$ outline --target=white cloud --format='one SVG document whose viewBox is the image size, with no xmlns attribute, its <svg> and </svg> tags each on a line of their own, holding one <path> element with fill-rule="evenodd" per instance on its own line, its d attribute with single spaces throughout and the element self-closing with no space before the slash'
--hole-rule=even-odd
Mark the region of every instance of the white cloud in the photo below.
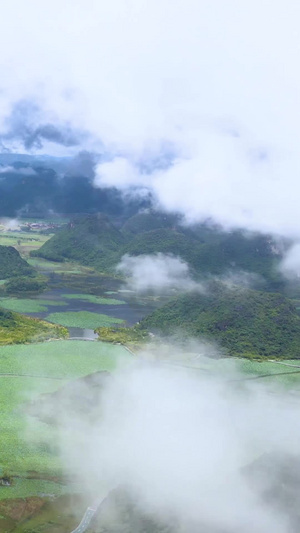
<svg viewBox="0 0 300 533">
<path fill-rule="evenodd" d="M 289 248 L 284 257 L 280 265 L 280 269 L 283 274 L 287 277 L 292 279 L 300 277 L 300 243 L 296 243 Z"/>
<path fill-rule="evenodd" d="M 37 174 L 35 170 L 30 167 L 21 167 L 17 168 L 10 166 L 5 166 L 1 167 L 0 165 L 0 174 L 4 174 L 11 173 L 18 174 L 26 176 L 31 175 L 35 175 Z"/>
<path fill-rule="evenodd" d="M 13 230 L 19 229 L 20 225 L 20 223 L 18 219 L 11 219 L 4 217 L 6 218 L 0 218 L 0 225 L 5 227 L 6 229 Z"/>
<path fill-rule="evenodd" d="M 99 185 L 103 184 L 107 187 L 115 186 L 125 191 L 128 187 L 133 186 L 143 185 L 143 181 L 136 167 L 132 164 L 126 158 L 122 157 L 118 157 L 114 159 L 114 160 L 97 165 L 96 172 L 95 185 L 99 184 Z"/>
<path fill-rule="evenodd" d="M 283 1 L 248 0 L 238 3 L 234 0 L 199 0 L 148 2 L 141 0 L 98 2 L 78 0 L 74 2 L 49 2 L 13 0 L 4 6 L 0 24 L 0 46 L 7 52 L 0 57 L 1 72 L 6 72 L 1 81 L 0 108 L 2 118 L 17 99 L 31 98 L 42 106 L 45 122 L 64 122 L 91 132 L 98 140 L 98 146 L 115 155 L 116 159 L 98 170 L 97 184 L 110 183 L 124 189 L 125 184 L 150 186 L 164 208 L 178 210 L 194 221 L 210 215 L 226 226 L 240 226 L 299 236 L 297 199 L 300 191 L 300 172 L 298 140 L 300 136 L 299 59 L 300 38 L 298 28 L 300 5 L 293 0 Z M 145 153 L 155 153 L 166 140 L 174 146 L 177 158 L 173 167 L 150 175 L 140 171 L 140 162 Z"/>
<path fill-rule="evenodd" d="M 182 530 L 193 531 L 268 532 L 285 533 L 290 530 L 287 518 L 293 513 L 293 506 L 284 507 L 284 492 L 280 492 L 272 506 L 272 499 L 266 500 L 262 495 L 272 494 L 282 482 L 288 460 L 292 461 L 297 473 L 298 464 L 293 457 L 298 453 L 299 431 L 297 403 L 281 394 L 274 394 L 277 385 L 264 386 L 260 379 L 256 387 L 253 382 L 233 387 L 231 380 L 240 380 L 245 377 L 222 367 L 215 376 L 207 369 L 212 367 L 200 356 L 198 360 L 204 371 L 192 372 L 179 366 L 147 364 L 146 360 L 155 354 L 143 352 L 139 354 L 139 363 L 131 365 L 127 371 L 117 373 L 107 381 L 100 407 L 94 406 L 92 417 L 88 406 L 86 412 L 82 409 L 81 394 L 89 398 L 90 391 L 79 386 L 77 398 L 79 409 L 67 397 L 60 411 L 63 431 L 62 450 L 64 460 L 73 475 L 77 476 L 84 491 L 94 495 L 113 487 L 126 487 L 134 498 L 135 505 L 149 512 L 152 517 L 164 519 L 168 525 L 179 522 Z M 259 481 L 251 486 L 243 468 L 265 453 L 262 463 L 272 460 L 273 474 L 267 477 L 262 469 Z M 171 345 L 170 350 L 175 362 L 182 356 L 179 349 Z M 154 352 L 159 359 L 160 355 L 157 345 Z M 202 353 L 202 345 L 198 344 L 198 354 Z M 296 493 L 291 490 L 291 501 Z M 288 481 L 285 490 L 291 489 Z"/>
<path fill-rule="evenodd" d="M 126 254 L 123 256 L 121 262 L 116 266 L 117 270 L 126 276 L 127 285 L 130 289 L 140 293 L 147 292 L 151 292 L 160 293 L 174 289 L 181 291 L 202 291 L 204 290 L 201 284 L 194 281 L 191 278 L 188 265 L 180 257 L 176 257 L 166 254 L 158 253 L 151 255 L 130 256 Z"/>
</svg>

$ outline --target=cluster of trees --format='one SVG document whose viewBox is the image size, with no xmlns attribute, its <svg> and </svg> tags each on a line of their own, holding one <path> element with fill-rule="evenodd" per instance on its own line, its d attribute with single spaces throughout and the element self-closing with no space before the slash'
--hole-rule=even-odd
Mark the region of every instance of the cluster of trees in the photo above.
<svg viewBox="0 0 300 533">
<path fill-rule="evenodd" d="M 31 293 L 38 293 L 44 291 L 47 287 L 47 282 L 45 278 L 38 276 L 32 278 L 20 276 L 19 277 L 15 277 L 8 280 L 4 287 L 5 294 Z"/>
<path fill-rule="evenodd" d="M 119 328 L 111 327 L 100 327 L 95 330 L 95 333 L 97 333 L 100 341 L 108 342 L 116 344 L 131 345 L 139 345 L 143 343 L 149 339 L 149 335 L 147 331 L 141 328 L 137 325 L 130 328 L 128 327 L 117 327 Z"/>
<path fill-rule="evenodd" d="M 2 328 L 10 328 L 15 326 L 15 319 L 13 313 L 4 309 L 0 308 L 0 323 Z"/>
</svg>

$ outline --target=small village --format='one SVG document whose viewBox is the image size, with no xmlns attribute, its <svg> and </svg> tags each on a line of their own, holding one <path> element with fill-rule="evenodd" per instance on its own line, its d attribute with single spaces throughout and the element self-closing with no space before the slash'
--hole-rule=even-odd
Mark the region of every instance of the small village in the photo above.
<svg viewBox="0 0 300 533">
<path fill-rule="evenodd" d="M 0 232 L 25 232 L 36 231 L 41 232 L 50 231 L 50 232 L 58 229 L 63 225 L 60 223 L 56 223 L 48 221 L 30 222 L 24 222 L 20 220 L 7 220 L 9 221 L 3 220 L 5 221 L 0 221 Z"/>
</svg>

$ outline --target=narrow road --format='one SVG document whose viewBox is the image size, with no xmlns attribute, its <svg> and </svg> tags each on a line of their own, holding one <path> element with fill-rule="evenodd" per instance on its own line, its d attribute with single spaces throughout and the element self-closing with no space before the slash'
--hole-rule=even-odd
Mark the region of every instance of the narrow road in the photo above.
<svg viewBox="0 0 300 533">
<path fill-rule="evenodd" d="M 125 348 L 123 349 L 126 349 L 129 353 L 135 357 L 136 357 L 136 355 L 127 345 L 120 343 L 119 344 Z"/>
<path fill-rule="evenodd" d="M 254 376 L 252 376 L 244 378 L 230 380 L 230 382 L 237 382 L 242 381 L 257 380 L 263 378 L 271 377 L 276 376 L 292 375 L 300 373 L 300 367 L 294 367 L 299 369 L 298 370 L 286 372 L 274 373 L 262 374 Z"/>
<path fill-rule="evenodd" d="M 87 508 L 80 523 L 71 533 L 84 533 L 89 526 L 92 520 L 95 515 L 99 510 L 104 502 L 107 500 L 110 495 L 112 491 L 110 491 L 105 497 L 95 500 L 92 505 Z"/>
<path fill-rule="evenodd" d="M 300 365 L 296 365 L 288 363 L 282 362 L 283 361 L 268 360 L 268 361 L 273 363 L 282 365 L 294 368 L 296 368 L 300 369 Z"/>
<path fill-rule="evenodd" d="M 77 528 L 72 531 L 71 533 L 82 533 L 87 529 L 90 524 L 91 521 L 97 510 L 98 509 L 93 509 L 92 507 L 88 507 L 80 523 L 77 527 Z"/>
</svg>

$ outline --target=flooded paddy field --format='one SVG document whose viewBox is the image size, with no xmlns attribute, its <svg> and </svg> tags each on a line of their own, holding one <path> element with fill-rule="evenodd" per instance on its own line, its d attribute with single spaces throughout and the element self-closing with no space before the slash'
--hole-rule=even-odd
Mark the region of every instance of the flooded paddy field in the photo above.
<svg viewBox="0 0 300 533">
<path fill-rule="evenodd" d="M 77 290 L 64 287 L 51 288 L 40 295 L 31 298 L 31 306 L 27 299 L 17 298 L 1 298 L 1 304 L 4 308 L 17 310 L 27 315 L 52 321 L 50 315 L 58 313 L 96 313 L 106 315 L 121 321 L 126 325 L 130 326 L 139 321 L 157 307 L 157 302 L 149 300 L 141 300 L 133 295 L 126 293 L 122 293 L 118 294 L 118 299 L 120 303 L 115 303 L 116 298 L 111 298 L 113 303 L 110 303 L 110 296 L 104 293 L 107 289 L 107 284 L 97 285 L 98 294 L 103 297 L 103 302 L 91 301 L 88 298 L 89 294 L 82 291 L 88 289 L 88 284 L 84 285 L 85 278 L 81 276 L 76 276 L 82 279 L 76 280 L 80 285 Z"/>
<path fill-rule="evenodd" d="M 40 318 L 70 327 L 70 335 L 78 337 L 86 337 L 88 330 L 92 330 L 88 337 L 94 337 L 93 331 L 97 326 L 118 325 L 132 326 L 164 302 L 160 298 L 142 297 L 124 288 L 124 282 L 116 278 L 98 274 L 91 269 L 72 264 L 58 263 L 53 265 L 51 262 L 43 260 L 33 261 L 36 269 L 48 278 L 48 289 L 41 294 L 25 298 L 19 297 L 1 298 L 0 305 L 4 308 L 22 313 L 32 317 Z M 97 321 L 97 315 L 102 316 Z M 77 331 L 71 331 L 74 327 Z"/>
</svg>

